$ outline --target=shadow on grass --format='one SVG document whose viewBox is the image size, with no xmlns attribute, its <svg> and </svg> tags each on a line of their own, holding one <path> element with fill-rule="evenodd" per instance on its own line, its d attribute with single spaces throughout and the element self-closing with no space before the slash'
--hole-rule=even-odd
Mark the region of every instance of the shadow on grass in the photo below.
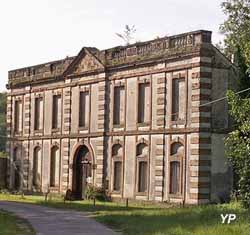
<svg viewBox="0 0 250 235">
<path fill-rule="evenodd" d="M 237 209 L 232 209 L 221 206 L 205 206 L 201 207 L 197 207 L 187 208 L 165 209 L 158 211 L 148 211 L 144 209 L 125 214 L 119 213 L 104 214 L 100 213 L 95 216 L 96 220 L 102 223 L 104 223 L 113 228 L 121 230 L 125 234 L 132 235 L 136 234 L 151 235 L 191 235 L 249 235 L 250 224 L 249 211 Z M 221 224 L 221 214 L 226 214 L 228 213 L 235 213 L 237 216 L 237 221 L 231 224 Z"/>
</svg>

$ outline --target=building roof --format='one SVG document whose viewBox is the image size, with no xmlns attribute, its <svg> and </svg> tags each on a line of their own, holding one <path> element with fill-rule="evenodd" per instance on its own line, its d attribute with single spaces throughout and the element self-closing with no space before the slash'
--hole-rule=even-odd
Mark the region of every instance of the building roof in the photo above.
<svg viewBox="0 0 250 235">
<path fill-rule="evenodd" d="M 195 31 L 186 33 L 167 37 L 159 38 L 144 42 L 137 42 L 137 43 L 125 46 L 118 46 L 110 49 L 100 50 L 94 47 L 83 47 L 77 56 L 71 57 L 67 57 L 64 59 L 24 68 L 9 71 L 9 80 L 8 85 L 10 86 L 20 84 L 26 84 L 35 81 L 43 81 L 56 78 L 59 79 L 68 76 L 76 75 L 79 71 L 90 72 L 98 72 L 125 67 L 131 64 L 146 63 L 144 62 L 155 61 L 160 59 L 177 57 L 184 54 L 192 53 L 195 51 L 199 51 L 201 45 L 211 45 L 211 38 L 212 32 L 204 30 Z M 81 64 L 81 59 L 86 56 L 90 58 L 87 64 Z"/>
</svg>

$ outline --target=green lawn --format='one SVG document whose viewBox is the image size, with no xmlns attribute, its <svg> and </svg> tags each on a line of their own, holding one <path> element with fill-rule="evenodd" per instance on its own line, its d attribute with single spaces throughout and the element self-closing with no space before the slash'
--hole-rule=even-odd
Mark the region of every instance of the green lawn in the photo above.
<svg viewBox="0 0 250 235">
<path fill-rule="evenodd" d="M 1 210 L 0 211 L 0 235 L 33 235 L 34 233 L 30 226 L 23 220 L 18 218 L 17 218 L 11 214 L 8 213 Z"/>
<path fill-rule="evenodd" d="M 58 198 L 55 198 L 48 202 L 44 203 L 44 197 L 30 196 L 25 196 L 24 200 L 20 196 L 0 195 L 0 200 L 12 200 L 38 204 L 52 207 L 63 208 L 67 208 L 84 211 L 90 211 L 94 213 L 91 216 L 100 222 L 105 224 L 118 231 L 122 231 L 124 234 L 135 235 L 139 234 L 148 235 L 250 235 L 250 211 L 242 208 L 239 203 L 235 203 L 220 205 L 197 206 L 184 208 L 171 207 L 168 205 L 156 204 L 158 205 L 145 205 L 140 203 L 134 204 L 130 204 L 130 207 L 127 209 L 124 204 L 105 202 L 97 202 L 95 208 L 92 201 L 78 201 L 63 203 L 62 199 Z M 226 214 L 229 213 L 235 213 L 238 219 L 230 224 L 221 224 L 221 214 Z"/>
</svg>

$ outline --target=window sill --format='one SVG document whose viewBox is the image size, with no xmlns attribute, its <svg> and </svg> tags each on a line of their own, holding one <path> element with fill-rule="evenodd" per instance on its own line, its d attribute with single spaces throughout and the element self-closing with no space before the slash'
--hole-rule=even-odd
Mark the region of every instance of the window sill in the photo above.
<svg viewBox="0 0 250 235">
<path fill-rule="evenodd" d="M 112 191 L 111 193 L 116 195 L 120 195 L 121 193 L 121 191 Z"/>
<path fill-rule="evenodd" d="M 42 134 L 42 129 L 38 130 L 34 130 L 34 134 Z"/>
<path fill-rule="evenodd" d="M 146 123 L 137 123 L 137 126 L 140 127 L 145 127 L 150 125 L 150 123 L 148 122 L 144 122 Z"/>
<path fill-rule="evenodd" d="M 60 132 L 61 129 L 59 128 L 53 128 L 52 130 L 53 134 L 55 132 Z"/>
<path fill-rule="evenodd" d="M 185 124 L 185 120 L 181 119 L 177 120 L 173 120 L 172 119 L 171 124 L 176 125 L 177 124 L 178 125 L 179 124 L 184 125 Z"/>
<path fill-rule="evenodd" d="M 78 130 L 80 131 L 84 131 L 88 130 L 88 126 L 84 127 L 79 127 Z"/>
<path fill-rule="evenodd" d="M 136 192 L 136 195 L 134 196 L 147 196 L 148 194 L 147 190 L 146 192 Z"/>
<path fill-rule="evenodd" d="M 182 198 L 182 195 L 178 193 L 179 194 L 169 194 L 169 198 L 176 199 L 174 198 L 178 199 Z"/>
<path fill-rule="evenodd" d="M 124 124 L 113 124 L 113 128 L 124 128 Z"/>
</svg>

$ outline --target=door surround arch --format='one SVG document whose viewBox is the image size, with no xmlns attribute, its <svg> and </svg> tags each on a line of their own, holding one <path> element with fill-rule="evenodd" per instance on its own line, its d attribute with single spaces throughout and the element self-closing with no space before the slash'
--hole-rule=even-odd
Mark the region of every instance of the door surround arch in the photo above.
<svg viewBox="0 0 250 235">
<path fill-rule="evenodd" d="M 91 181 L 90 183 L 94 184 L 95 180 L 95 161 L 94 157 L 93 150 L 90 144 L 89 144 L 82 141 L 80 142 L 79 142 L 73 147 L 70 158 L 69 175 L 69 187 L 74 195 L 77 187 L 77 179 L 79 182 L 79 178 L 78 180 L 76 175 L 80 173 L 76 171 L 79 170 L 80 170 L 81 174 L 83 173 L 83 166 L 79 166 L 80 163 L 78 158 L 79 158 L 80 151 L 83 151 L 84 155 L 82 155 L 82 158 L 88 158 L 90 164 L 91 176 Z"/>
</svg>

